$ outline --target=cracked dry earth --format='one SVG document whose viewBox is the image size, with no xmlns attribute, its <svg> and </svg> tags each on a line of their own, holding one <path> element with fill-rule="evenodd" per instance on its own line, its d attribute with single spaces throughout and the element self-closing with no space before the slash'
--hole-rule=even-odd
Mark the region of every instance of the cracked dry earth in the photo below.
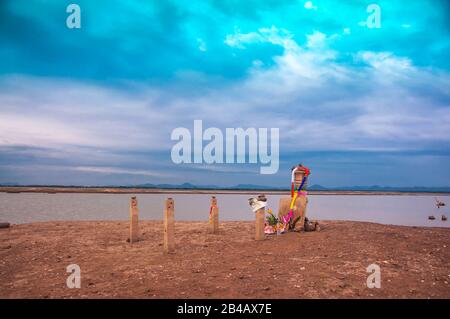
<svg viewBox="0 0 450 319">
<path fill-rule="evenodd" d="M 289 233 L 278 236 L 270 235 L 263 241 L 254 241 L 254 222 L 221 222 L 219 234 L 209 234 L 207 222 L 175 222 L 176 251 L 172 254 L 163 255 L 163 225 L 161 221 L 140 221 L 141 240 L 133 244 L 127 243 L 129 222 L 119 221 L 84 222 L 49 222 L 14 225 L 8 229 L 0 229 L 0 298 L 7 298 L 450 298 L 450 229 L 393 226 L 359 222 L 321 221 L 322 231 L 306 233 Z M 66 266 L 77 263 L 81 269 L 81 289 L 68 289 L 66 283 L 67 277 Z M 381 288 L 367 289 L 367 268 L 371 263 L 381 266 Z"/>
</svg>

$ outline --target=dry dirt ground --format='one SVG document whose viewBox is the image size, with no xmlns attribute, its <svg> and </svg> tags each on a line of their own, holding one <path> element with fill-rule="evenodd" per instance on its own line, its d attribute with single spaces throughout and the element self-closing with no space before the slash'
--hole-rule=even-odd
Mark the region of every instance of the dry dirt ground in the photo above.
<svg viewBox="0 0 450 319">
<path fill-rule="evenodd" d="M 129 222 L 101 222 L 51 222 L 15 225 L 8 229 L 0 229 L 0 298 L 257 298 L 450 298 L 450 229 L 405 227 L 356 222 L 323 221 L 321 232 L 295 233 L 267 236 L 264 241 L 254 241 L 254 222 L 222 222 L 219 234 L 208 234 L 206 222 L 175 222 L 176 252 L 168 255 L 163 255 L 163 225 L 161 221 L 148 221 L 140 222 L 142 240 L 134 244 L 126 243 Z M 68 289 L 66 266 L 77 263 L 81 269 L 81 289 Z M 367 266 L 375 263 L 381 267 L 381 288 L 367 289 Z"/>
</svg>

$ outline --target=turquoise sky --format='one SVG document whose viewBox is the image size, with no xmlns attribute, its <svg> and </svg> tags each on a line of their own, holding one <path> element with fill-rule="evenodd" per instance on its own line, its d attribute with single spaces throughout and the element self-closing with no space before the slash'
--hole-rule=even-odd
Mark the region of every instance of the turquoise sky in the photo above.
<svg viewBox="0 0 450 319">
<path fill-rule="evenodd" d="M 232 185 L 243 183 L 283 186 L 289 183 L 289 168 L 300 161 L 311 167 L 313 183 L 328 186 L 352 185 L 429 186 L 448 186 L 450 178 L 450 37 L 449 2 L 436 0 L 394 1 L 356 0 L 314 1 L 254 0 L 240 1 L 121 1 L 3 0 L 0 4 L 0 183 L 45 184 L 88 184 L 181 183 Z M 202 119 L 206 127 L 280 127 L 280 171 L 275 176 L 259 175 L 259 165 L 174 165 L 170 158 L 170 132 L 177 127 L 192 128 L 194 119 Z M 81 7 L 81 29 L 68 29 L 66 7 L 73 2 Z M 367 7 L 376 3 L 381 10 L 381 28 L 369 28 Z"/>
</svg>

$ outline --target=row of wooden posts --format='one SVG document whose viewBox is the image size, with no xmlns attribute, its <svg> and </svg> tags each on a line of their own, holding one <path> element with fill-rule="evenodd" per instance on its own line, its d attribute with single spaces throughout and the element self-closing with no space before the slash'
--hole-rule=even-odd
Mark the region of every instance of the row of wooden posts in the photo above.
<svg viewBox="0 0 450 319">
<path fill-rule="evenodd" d="M 168 198 L 165 202 L 164 213 L 164 253 L 169 253 L 174 252 L 175 248 L 174 228 L 174 201 L 172 198 Z M 139 239 L 139 231 L 138 214 L 139 216 L 137 201 L 136 197 L 132 197 L 130 204 L 130 235 L 129 239 L 130 243 L 137 242 Z M 216 197 L 212 196 L 211 199 L 211 203 L 209 215 L 209 232 L 214 234 L 219 232 L 219 210 Z M 264 240 L 265 214 L 265 208 L 261 208 L 256 212 L 255 227 L 256 225 L 255 240 Z"/>
</svg>

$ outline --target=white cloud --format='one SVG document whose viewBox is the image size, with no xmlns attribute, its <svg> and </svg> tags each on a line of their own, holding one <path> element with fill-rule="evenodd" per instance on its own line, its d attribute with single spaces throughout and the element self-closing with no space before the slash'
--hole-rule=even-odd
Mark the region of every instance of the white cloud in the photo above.
<svg viewBox="0 0 450 319">
<path fill-rule="evenodd" d="M 169 88 L 127 84 L 117 88 L 66 80 L 25 77 L 4 77 L 0 79 L 0 146 L 23 145 L 59 149 L 82 161 L 86 156 L 73 151 L 77 146 L 118 152 L 127 159 L 127 151 L 160 152 L 171 148 L 170 133 L 176 127 L 192 127 L 193 119 L 202 119 L 206 127 L 280 127 L 281 154 L 289 150 L 304 150 L 411 149 L 432 146 L 438 141 L 450 144 L 450 121 L 449 106 L 434 96 L 447 92 L 450 82 L 448 74 L 414 66 L 411 60 L 386 52 L 363 51 L 354 56 L 354 61 L 341 62 L 342 55 L 332 49 L 333 41 L 339 41 L 340 37 L 315 31 L 300 40 L 287 30 L 272 26 L 244 34 L 237 31 L 227 36 L 225 42 L 232 47 L 243 49 L 254 43 L 270 43 L 283 48 L 283 52 L 273 58 L 272 64 L 264 64 L 257 55 L 249 66 L 247 78 L 230 83 L 213 86 L 203 85 L 187 92 L 175 85 Z M 123 159 L 108 160 L 108 156 L 99 156 L 95 164 L 84 163 L 76 166 L 100 172 L 115 172 Z M 186 71 L 177 79 L 181 82 L 208 83 L 212 78 L 201 73 Z M 145 170 L 136 170 L 136 174 L 152 174 Z"/>
<path fill-rule="evenodd" d="M 383 52 L 361 51 L 356 56 L 356 61 L 361 61 L 371 67 L 367 72 L 367 75 L 371 77 L 376 83 L 392 83 L 401 80 L 401 79 L 406 80 L 416 77 L 423 78 L 424 72 L 419 72 L 412 64 L 410 59 L 403 57 L 398 57 L 389 52 Z"/>
<path fill-rule="evenodd" d="M 231 47 L 236 47 L 241 49 L 245 48 L 244 43 L 252 43 L 261 42 L 262 38 L 260 34 L 256 32 L 253 32 L 245 34 L 240 33 L 239 29 L 235 29 L 235 34 L 231 34 L 226 36 L 224 43 Z"/>
<path fill-rule="evenodd" d="M 362 60 L 370 65 L 376 69 L 385 71 L 389 69 L 394 70 L 407 70 L 412 68 L 411 61 L 407 58 L 403 58 L 394 56 L 391 52 L 381 52 L 361 51 L 358 55 Z"/>
<path fill-rule="evenodd" d="M 73 126 L 69 126 L 55 119 L 50 118 L 44 115 L 37 114 L 30 118 L 30 113 L 16 114 L 2 112 L 0 119 L 0 145 L 19 145 L 42 146 L 54 145 L 75 144 L 82 144 L 87 146 L 91 146 L 96 142 L 90 138 L 93 137 L 83 130 Z M 98 140 L 97 143 L 103 142 Z"/>
<path fill-rule="evenodd" d="M 249 38 L 282 46 L 285 50 L 282 55 L 274 57 L 275 66 L 268 68 L 252 67 L 251 76 L 245 83 L 240 85 L 248 94 L 248 105 L 258 105 L 262 113 L 265 108 L 279 116 L 272 116 L 270 123 L 284 128 L 286 144 L 304 149 L 339 149 L 346 150 L 365 149 L 414 149 L 433 144 L 437 141 L 450 142 L 449 121 L 450 111 L 447 105 L 435 104 L 434 97 L 429 95 L 423 98 L 420 92 L 416 92 L 412 87 L 431 88 L 443 94 L 450 83 L 449 75 L 415 67 L 410 59 L 396 56 L 390 52 L 362 51 L 355 55 L 355 65 L 338 63 L 338 53 L 329 48 L 331 42 L 339 38 L 335 35 L 329 36 L 317 31 L 307 36 L 307 40 L 304 46 L 299 45 L 286 29 L 281 34 L 277 28 L 272 27 L 269 33 L 253 32 L 251 37 L 235 34 L 242 44 Z M 291 121 L 281 115 L 290 111 L 294 113 Z M 352 92 L 348 89 L 353 87 L 361 91 Z M 338 100 L 333 100 L 334 93 L 338 95 Z M 295 120 L 297 113 L 300 119 L 297 124 Z M 302 136 L 299 142 L 296 136 Z M 361 63 L 367 67 L 360 68 Z"/>
<path fill-rule="evenodd" d="M 317 10 L 318 8 L 318 7 L 314 5 L 312 1 L 307 1 L 306 3 L 305 1 L 304 8 L 305 8 L 309 10 Z"/>
<path fill-rule="evenodd" d="M 203 39 L 199 38 L 197 38 L 198 46 L 199 50 L 203 52 L 207 51 L 207 47 L 205 41 Z"/>
<path fill-rule="evenodd" d="M 292 39 L 293 35 L 289 31 L 285 29 L 273 26 L 269 28 L 261 28 L 256 32 L 245 33 L 241 33 L 238 28 L 235 29 L 235 33 L 227 35 L 224 42 L 229 46 L 244 49 L 246 44 L 250 44 L 267 42 L 272 44 L 281 46 L 286 49 L 293 49 L 298 48 L 297 43 Z"/>
<path fill-rule="evenodd" d="M 335 35 L 328 37 L 323 33 L 316 31 L 306 36 L 306 43 L 304 47 L 300 46 L 294 39 L 294 36 L 288 30 L 280 29 L 273 26 L 270 28 L 261 28 L 256 32 L 249 34 L 243 34 L 236 32 L 228 37 L 233 39 L 233 44 L 239 44 L 239 47 L 256 42 L 264 42 L 283 47 L 284 51 L 282 55 L 274 57 L 275 67 L 266 69 L 255 67 L 250 70 L 251 77 L 239 86 L 243 86 L 245 90 L 252 90 L 264 92 L 270 92 L 280 98 L 293 98 L 288 92 L 303 92 L 312 87 L 318 87 L 326 78 L 344 79 L 347 75 L 346 69 L 334 62 L 337 54 L 338 53 L 328 48 L 328 43 L 337 37 Z M 255 92 L 256 96 L 260 95 Z"/>
<path fill-rule="evenodd" d="M 133 95 L 119 90 L 101 86 L 84 84 L 77 81 L 70 81 L 62 79 L 49 79 L 34 77 L 20 77 L 14 76 L 1 78 L 0 82 L 5 89 L 0 90 L 0 103 L 2 107 L 0 111 L 0 145 L 27 145 L 37 147 L 84 146 L 123 149 L 141 148 L 146 149 L 157 149 L 161 147 L 160 139 L 163 133 L 157 129 L 151 127 L 151 123 L 158 123 L 160 128 L 169 122 L 168 115 L 161 112 L 156 101 L 158 97 L 156 92 L 152 89 L 137 89 Z"/>
</svg>

